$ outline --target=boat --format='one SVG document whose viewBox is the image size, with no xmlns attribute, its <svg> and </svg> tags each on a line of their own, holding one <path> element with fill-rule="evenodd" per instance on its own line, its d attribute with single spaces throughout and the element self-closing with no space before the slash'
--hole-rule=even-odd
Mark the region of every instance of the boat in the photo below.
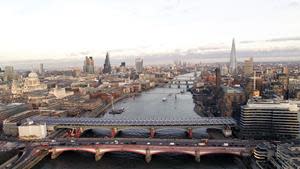
<svg viewBox="0 0 300 169">
<path fill-rule="evenodd" d="M 123 108 L 119 109 L 114 109 L 109 112 L 109 114 L 120 114 L 124 112 L 126 110 Z"/>
<path fill-rule="evenodd" d="M 163 103 L 164 102 L 168 100 L 166 98 L 162 98 Z"/>
<path fill-rule="evenodd" d="M 186 92 L 183 90 L 180 91 L 181 95 L 182 94 Z"/>
</svg>

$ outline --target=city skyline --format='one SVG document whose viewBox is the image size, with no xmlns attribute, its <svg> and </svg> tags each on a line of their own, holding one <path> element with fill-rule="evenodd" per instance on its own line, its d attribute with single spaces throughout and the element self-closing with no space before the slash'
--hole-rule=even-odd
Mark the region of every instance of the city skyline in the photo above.
<svg viewBox="0 0 300 169">
<path fill-rule="evenodd" d="M 223 57 L 230 49 L 230 40 L 235 37 L 236 41 L 238 58 L 243 57 L 249 57 L 249 53 L 255 55 L 254 57 L 292 56 L 299 61 L 300 51 L 300 36 L 298 32 L 300 25 L 297 21 L 300 15 L 300 0 L 289 1 L 278 0 L 258 1 L 235 1 L 233 6 L 228 3 L 217 1 L 192 1 L 186 2 L 178 0 L 174 1 L 154 1 L 149 2 L 133 1 L 129 3 L 119 1 L 103 2 L 91 1 L 87 2 L 81 1 L 72 2 L 64 1 L 39 2 L 33 1 L 22 2 L 18 1 L 0 2 L 1 20 L 5 26 L 0 28 L 1 41 L 0 61 L 5 62 L 19 60 L 41 60 L 50 58 L 61 59 L 70 58 L 79 59 L 86 55 L 104 58 L 106 51 L 112 53 L 112 59 L 121 59 L 125 57 L 150 57 L 154 55 L 167 56 L 172 54 L 173 60 L 177 57 L 194 56 L 214 61 L 216 57 Z"/>
</svg>

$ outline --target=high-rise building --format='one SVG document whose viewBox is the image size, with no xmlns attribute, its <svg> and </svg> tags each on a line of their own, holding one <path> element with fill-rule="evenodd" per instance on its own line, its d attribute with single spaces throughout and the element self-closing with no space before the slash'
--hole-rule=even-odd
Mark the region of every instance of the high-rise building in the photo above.
<svg viewBox="0 0 300 169">
<path fill-rule="evenodd" d="M 253 73 L 253 59 L 251 56 L 251 58 L 244 61 L 244 74 L 248 76 L 251 76 Z"/>
<path fill-rule="evenodd" d="M 229 73 L 234 74 L 238 73 L 237 72 L 237 66 L 236 51 L 235 45 L 235 41 L 233 38 L 232 44 L 230 58 Z"/>
<path fill-rule="evenodd" d="M 7 81 L 12 81 L 14 79 L 15 75 L 14 69 L 13 66 L 5 66 L 4 73 L 4 80 Z"/>
<path fill-rule="evenodd" d="M 111 72 L 111 67 L 109 58 L 109 54 L 107 51 L 104 65 L 103 72 L 103 73 L 107 73 L 110 74 Z"/>
<path fill-rule="evenodd" d="M 136 58 L 135 63 L 137 73 L 142 73 L 143 71 L 143 59 L 139 58 Z"/>
<path fill-rule="evenodd" d="M 216 86 L 219 88 L 221 84 L 221 73 L 220 68 L 216 68 L 215 70 L 216 76 Z"/>
<path fill-rule="evenodd" d="M 221 75 L 223 76 L 228 74 L 228 68 L 226 64 L 224 65 L 222 65 L 221 68 Z"/>
<path fill-rule="evenodd" d="M 121 62 L 120 68 L 121 67 L 126 67 L 126 63 L 125 62 Z"/>
<path fill-rule="evenodd" d="M 84 73 L 93 74 L 95 73 L 94 68 L 94 62 L 92 57 L 90 56 L 91 57 L 86 56 L 84 63 L 83 70 Z"/>
<path fill-rule="evenodd" d="M 39 74 L 42 75 L 44 74 L 44 68 L 42 63 L 40 63 L 39 68 Z"/>
<path fill-rule="evenodd" d="M 299 108 L 296 103 L 294 103 L 291 101 L 276 100 L 253 98 L 247 102 L 247 104 L 241 107 L 241 112 L 240 123 L 241 133 L 243 137 L 266 138 L 274 137 L 279 138 L 299 138 L 300 135 L 299 128 L 300 113 Z"/>
<path fill-rule="evenodd" d="M 282 68 L 282 73 L 288 75 L 289 75 L 289 70 L 287 66 L 286 66 Z"/>
</svg>

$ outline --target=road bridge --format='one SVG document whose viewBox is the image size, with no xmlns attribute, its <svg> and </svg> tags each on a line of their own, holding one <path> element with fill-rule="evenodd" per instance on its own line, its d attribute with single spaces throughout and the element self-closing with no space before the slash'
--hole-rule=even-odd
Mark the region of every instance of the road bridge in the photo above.
<svg viewBox="0 0 300 169">
<path fill-rule="evenodd" d="M 195 78 L 193 77 L 175 77 L 177 78 L 173 78 L 168 84 L 170 88 L 172 84 L 176 84 L 178 87 L 179 89 L 181 86 L 182 85 L 186 85 L 187 89 L 188 88 L 194 84 Z"/>
<path fill-rule="evenodd" d="M 47 139 L 43 140 L 38 140 L 26 145 L 23 153 L 18 159 L 11 163 L 11 168 L 15 169 L 28 168 L 32 167 L 45 157 L 47 154 L 51 153 L 51 158 L 54 159 L 58 157 L 62 153 L 66 151 L 74 151 L 87 152 L 95 154 L 95 160 L 100 160 L 105 153 L 116 152 L 130 152 L 145 155 L 146 162 L 150 162 L 153 155 L 164 153 L 177 153 L 188 154 L 194 156 L 196 161 L 200 162 L 200 157 L 211 154 L 225 154 L 237 156 L 250 156 L 256 145 L 263 141 L 243 140 L 235 139 L 219 140 L 197 139 L 158 139 L 136 138 L 122 138 L 118 139 L 100 138 L 59 138 L 54 140 Z"/>
<path fill-rule="evenodd" d="M 52 159 L 54 159 L 62 153 L 66 151 L 80 151 L 89 152 L 95 154 L 95 159 L 100 160 L 102 156 L 106 153 L 113 152 L 130 152 L 145 155 L 145 160 L 150 163 L 152 155 L 164 153 L 179 153 L 188 154 L 194 156 L 196 161 L 200 162 L 200 156 L 212 154 L 228 154 L 238 156 L 251 156 L 252 150 L 256 145 L 255 143 L 245 140 L 199 140 L 178 139 L 180 140 L 172 139 L 106 139 L 102 139 L 80 138 L 78 139 L 67 139 L 55 140 L 55 142 L 48 143 L 44 144 L 50 148 L 48 150 L 51 154 Z"/>
<path fill-rule="evenodd" d="M 155 130 L 162 128 L 179 128 L 187 130 L 189 137 L 192 138 L 192 130 L 196 128 L 207 127 L 215 127 L 228 128 L 236 126 L 236 122 L 233 118 L 227 117 L 205 117 L 193 118 L 171 119 L 121 119 L 113 118 L 115 119 L 93 118 L 73 118 L 67 117 L 63 118 L 47 117 L 42 117 L 38 116 L 40 117 L 35 117 L 30 120 L 36 123 L 45 124 L 49 127 L 57 129 L 61 128 L 70 129 L 75 129 L 76 135 L 78 135 L 86 130 L 97 128 L 103 128 L 111 130 L 111 136 L 115 137 L 119 130 L 126 128 L 142 128 L 149 129 L 150 135 L 153 138 L 155 134 Z"/>
</svg>

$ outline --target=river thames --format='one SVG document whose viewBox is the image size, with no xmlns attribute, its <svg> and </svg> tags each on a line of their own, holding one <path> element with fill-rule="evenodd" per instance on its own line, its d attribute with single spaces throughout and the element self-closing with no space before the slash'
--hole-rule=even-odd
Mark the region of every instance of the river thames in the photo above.
<svg viewBox="0 0 300 169">
<path fill-rule="evenodd" d="M 33 169 L 51 169 L 55 168 L 60 169 L 125 169 L 194 169 L 198 168 L 205 169 L 236 169 L 240 168 L 236 159 L 230 156 L 211 156 L 201 157 L 201 163 L 196 163 L 193 156 L 178 154 L 162 154 L 153 156 L 151 163 L 145 163 L 144 156 L 132 153 L 114 152 L 116 153 L 106 153 L 101 160 L 96 162 L 93 154 L 77 152 L 65 152 L 56 159 L 51 161 L 50 156 L 48 156 L 37 165 Z M 164 87 L 155 88 L 142 93 L 138 96 L 125 99 L 115 104 L 114 105 L 115 109 L 123 108 L 126 110 L 121 114 L 112 115 L 108 113 L 99 118 L 110 118 L 153 119 L 161 118 L 162 119 L 174 119 L 186 117 L 191 118 L 200 116 L 194 111 L 194 105 L 191 93 L 186 91 L 186 86 L 181 86 L 181 89 L 177 88 L 177 85 L 172 85 L 171 89 L 168 86 Z M 156 131 L 155 137 L 160 138 L 186 138 L 186 133 L 184 130 L 168 128 Z M 117 135 L 120 137 L 148 137 L 148 130 L 128 129 L 122 131 Z M 82 137 L 102 137 L 109 136 L 109 131 L 103 130 L 91 130 L 84 133 Z M 200 138 L 207 137 L 206 129 L 198 129 L 193 131 L 193 138 Z M 164 97 L 167 101 L 161 101 Z"/>
</svg>

